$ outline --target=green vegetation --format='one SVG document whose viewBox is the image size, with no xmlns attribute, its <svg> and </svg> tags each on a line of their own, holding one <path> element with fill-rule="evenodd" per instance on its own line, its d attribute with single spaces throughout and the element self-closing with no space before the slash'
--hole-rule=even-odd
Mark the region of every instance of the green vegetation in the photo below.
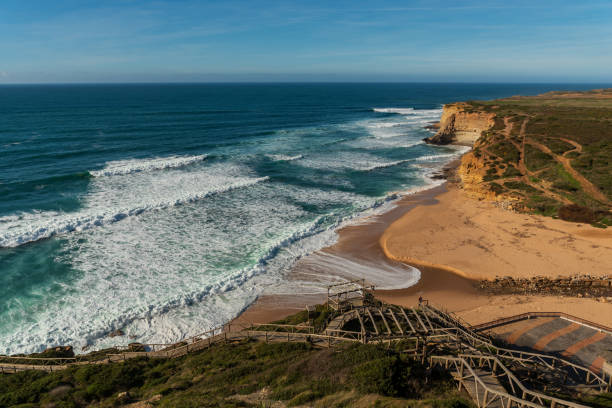
<svg viewBox="0 0 612 408">
<path fill-rule="evenodd" d="M 330 309 L 323 305 L 316 305 L 315 310 L 307 311 L 305 310 L 272 323 L 277 324 L 297 325 L 310 322 L 317 332 L 321 331 L 325 326 L 329 317 L 331 317 L 331 313 Z"/>
<path fill-rule="evenodd" d="M 612 393 L 603 393 L 598 395 L 590 396 L 586 396 L 576 401 L 577 402 L 587 406 L 601 408 L 612 408 Z"/>
<path fill-rule="evenodd" d="M 507 168 L 502 175 L 502 178 L 516 177 L 521 176 L 521 172 L 513 166 L 509 165 L 508 164 Z"/>
<path fill-rule="evenodd" d="M 507 190 L 499 184 L 497 183 L 490 183 L 489 186 L 490 190 L 499 195 L 500 194 L 506 192 Z"/>
<path fill-rule="evenodd" d="M 491 101 L 469 101 L 469 110 L 473 112 L 482 111 L 496 114 L 494 127 L 483 133 L 477 144 L 478 156 L 488 168 L 482 180 L 489 183 L 490 190 L 500 194 L 509 190 L 520 193 L 524 197 L 523 204 L 527 209 L 542 214 L 556 216 L 559 209 L 571 203 L 589 210 L 599 218 L 591 223 L 606 228 L 612 204 L 612 89 L 583 92 L 553 92 L 537 96 L 509 98 Z M 523 184 L 502 183 L 506 189 L 500 189 L 503 178 L 522 178 Z M 572 171 L 579 173 L 584 179 L 572 176 Z"/>
<path fill-rule="evenodd" d="M 548 139 L 543 142 L 552 152 L 556 154 L 561 155 L 569 151 L 574 149 L 574 146 L 566 142 L 559 139 Z"/>
<path fill-rule="evenodd" d="M 542 215 L 549 216 L 554 216 L 558 215 L 558 211 L 561 205 L 558 201 L 547 197 L 540 194 L 530 194 L 526 202 L 527 207 L 533 209 L 535 213 Z"/>
<path fill-rule="evenodd" d="M 553 187 L 563 190 L 575 192 L 580 190 L 581 186 L 579 182 L 571 175 L 564 169 L 562 165 L 559 164 L 554 167 L 556 177 L 554 180 Z"/>
<path fill-rule="evenodd" d="M 517 163 L 520 158 L 520 153 L 516 147 L 511 142 L 507 141 L 500 141 L 490 146 L 489 145 L 489 150 L 503 160 L 508 163 Z"/>
<path fill-rule="evenodd" d="M 525 148 L 525 164 L 530 171 L 537 171 L 542 169 L 550 165 L 553 161 L 553 157 L 548 154 L 543 152 L 539 149 L 528 144 Z"/>
<path fill-rule="evenodd" d="M 538 190 L 527 184 L 519 181 L 508 181 L 504 183 L 504 186 L 509 189 L 522 191 L 530 194 L 534 194 L 538 192 Z"/>
<path fill-rule="evenodd" d="M 0 376 L 0 406 L 33 407 L 48 404 L 55 407 L 80 407 L 93 405 L 103 407 L 119 406 L 130 402 L 151 400 L 159 407 L 258 407 L 278 400 L 292 407 L 306 403 L 324 407 L 370 406 L 401 407 L 405 406 L 450 407 L 472 407 L 472 403 L 456 391 L 451 377 L 445 372 L 427 371 L 424 366 L 393 349 L 388 349 L 372 345 L 352 344 L 339 350 L 317 349 L 307 343 L 278 343 L 268 344 L 245 340 L 238 343 L 222 345 L 175 359 L 134 359 L 119 363 L 74 367 L 54 373 L 47 373 L 31 371 Z"/>
</svg>

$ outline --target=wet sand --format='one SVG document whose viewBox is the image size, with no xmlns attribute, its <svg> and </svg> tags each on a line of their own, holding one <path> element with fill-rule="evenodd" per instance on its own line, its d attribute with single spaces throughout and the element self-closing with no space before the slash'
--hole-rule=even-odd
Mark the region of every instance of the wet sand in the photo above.
<svg viewBox="0 0 612 408">
<path fill-rule="evenodd" d="M 335 279 L 339 282 L 348 279 L 360 279 L 364 276 L 360 272 L 366 269 L 369 274 L 379 272 L 381 280 L 385 282 L 384 275 L 397 281 L 398 274 L 405 274 L 406 282 L 401 289 L 375 291 L 382 296 L 390 296 L 401 293 L 402 299 L 416 304 L 419 295 L 403 296 L 414 293 L 427 294 L 442 291 L 441 287 L 473 296 L 476 292 L 474 282 L 443 270 L 434 268 L 418 269 L 422 271 L 419 277 L 415 268 L 405 263 L 392 260 L 386 256 L 379 243 L 381 237 L 391 224 L 416 207 L 435 205 L 437 196 L 447 191 L 447 185 L 442 185 L 431 189 L 408 195 L 399 200 L 390 211 L 362 219 L 358 224 L 346 226 L 338 231 L 338 239 L 336 243 L 297 261 L 288 274 L 288 281 L 327 281 Z M 305 309 L 307 306 L 326 302 L 326 293 L 319 294 L 293 295 L 265 294 L 243 312 L 232 324 L 254 322 L 260 323 L 273 321 Z"/>
<path fill-rule="evenodd" d="M 390 212 L 371 217 L 365 222 L 338 230 L 339 238 L 336 244 L 303 258 L 296 263 L 288 275 L 288 281 L 313 280 L 329 281 L 333 276 L 340 280 L 361 278 L 360 269 L 364 267 L 371 276 L 373 270 L 383 275 L 390 272 L 395 280 L 398 273 L 406 273 L 406 287 L 387 290 L 378 288 L 375 292 L 377 297 L 387 302 L 411 307 L 416 305 L 420 296 L 439 306 L 454 312 L 471 323 L 475 324 L 530 311 L 554 311 L 567 313 L 612 327 L 612 303 L 577 297 L 504 295 L 491 296 L 475 288 L 477 279 L 508 275 L 516 277 L 572 275 L 579 273 L 602 275 L 612 273 L 612 232 L 553 219 L 504 211 L 491 204 L 470 199 L 454 186 L 445 185 L 404 197 Z M 242 314 L 236 321 L 269 322 L 303 310 L 305 306 L 326 302 L 326 293 L 306 295 L 283 295 L 265 294 Z M 415 284 L 413 265 L 421 271 L 420 280 Z"/>
</svg>

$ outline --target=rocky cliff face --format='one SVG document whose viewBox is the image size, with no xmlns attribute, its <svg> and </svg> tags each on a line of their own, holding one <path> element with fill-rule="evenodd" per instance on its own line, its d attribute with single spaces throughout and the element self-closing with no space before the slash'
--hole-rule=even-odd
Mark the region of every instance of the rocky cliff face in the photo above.
<svg viewBox="0 0 612 408">
<path fill-rule="evenodd" d="M 455 144 L 466 145 L 471 147 L 480 136 L 482 132 L 491 128 L 494 124 L 494 114 L 469 110 L 470 106 L 464 103 L 456 103 L 444 105 L 443 113 L 439 125 L 439 131 L 432 137 L 425 139 L 426 143 L 437 144 Z"/>
<path fill-rule="evenodd" d="M 510 194 L 501 194 L 492 190 L 485 180 L 486 176 L 491 172 L 491 167 L 484 156 L 475 152 L 486 146 L 487 142 L 484 138 L 480 138 L 483 133 L 493 128 L 495 124 L 495 114 L 480 111 L 465 103 L 446 104 L 439 124 L 439 130 L 433 137 L 424 140 L 432 144 L 456 144 L 470 146 L 473 150 L 464 154 L 457 169 L 457 174 L 461 188 L 463 189 L 467 196 L 475 199 L 495 202 L 501 207 L 515 210 L 519 209 L 517 198 Z"/>
</svg>

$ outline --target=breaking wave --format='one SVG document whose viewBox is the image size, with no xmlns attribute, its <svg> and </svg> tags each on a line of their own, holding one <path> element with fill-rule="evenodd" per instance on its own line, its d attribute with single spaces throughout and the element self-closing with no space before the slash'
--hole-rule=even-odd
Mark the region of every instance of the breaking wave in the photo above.
<svg viewBox="0 0 612 408">
<path fill-rule="evenodd" d="M 404 115 L 413 113 L 415 111 L 414 108 L 375 108 L 371 109 L 375 112 L 382 113 L 395 113 Z"/>
<path fill-rule="evenodd" d="M 290 156 L 292 155 L 276 154 L 266 154 L 266 157 L 270 158 L 271 160 L 278 161 L 293 161 L 298 160 L 303 158 L 302 154 Z"/>
<path fill-rule="evenodd" d="M 196 202 L 215 194 L 223 193 L 234 189 L 246 187 L 268 180 L 269 177 L 255 177 L 241 175 L 239 170 L 231 166 L 210 167 L 197 172 L 184 172 L 176 171 L 160 175 L 129 172 L 120 173 L 129 178 L 117 180 L 111 177 L 96 178 L 85 198 L 83 207 L 77 212 L 39 211 L 6 216 L 0 219 L 0 247 L 14 247 L 59 235 L 87 230 L 96 227 L 120 221 L 126 218 L 136 216 L 144 212 L 162 209 Z M 140 166 L 137 162 L 132 168 L 153 168 L 148 161 Z M 165 163 L 176 163 L 179 161 L 165 161 Z"/>
<path fill-rule="evenodd" d="M 208 155 L 198 155 L 194 156 L 174 156 L 158 158 L 144 159 L 133 159 L 121 160 L 110 162 L 101 170 L 94 170 L 89 172 L 92 176 L 97 177 L 123 175 L 131 174 L 140 172 L 149 171 L 178 168 L 202 161 L 206 159 Z"/>
</svg>

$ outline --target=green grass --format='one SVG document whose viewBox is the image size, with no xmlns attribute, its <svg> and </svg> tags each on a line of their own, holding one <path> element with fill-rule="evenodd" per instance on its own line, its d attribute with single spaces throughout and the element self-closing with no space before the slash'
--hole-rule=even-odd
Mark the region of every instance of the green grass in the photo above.
<svg viewBox="0 0 612 408">
<path fill-rule="evenodd" d="M 525 145 L 525 164 L 530 171 L 537 171 L 549 166 L 555 163 L 552 156 L 531 145 Z"/>
<path fill-rule="evenodd" d="M 556 216 L 561 205 L 558 201 L 547 197 L 540 194 L 530 194 L 526 201 L 525 205 L 534 210 L 534 212 L 541 215 L 550 216 Z"/>
<path fill-rule="evenodd" d="M 562 140 L 552 138 L 554 139 L 548 139 L 543 142 L 552 152 L 556 154 L 561 155 L 570 150 L 574 150 L 574 146 Z"/>
<path fill-rule="evenodd" d="M 489 150 L 497 156 L 507 163 L 517 163 L 520 158 L 520 153 L 516 147 L 510 142 L 506 141 L 499 141 L 489 146 Z"/>
<path fill-rule="evenodd" d="M 560 163 L 555 166 L 556 174 L 556 179 L 553 184 L 553 187 L 563 190 L 570 191 L 580 191 L 581 187 L 580 183 L 569 173 L 568 173 Z"/>
<path fill-rule="evenodd" d="M 489 186 L 490 190 L 499 195 L 507 191 L 506 189 L 499 184 L 492 182 L 494 183 L 490 183 Z"/>
<path fill-rule="evenodd" d="M 523 182 L 519 181 L 508 181 L 504 183 L 504 187 L 508 188 L 509 189 L 518 190 L 526 193 L 533 194 L 538 193 L 539 191 L 533 187 Z"/>
<path fill-rule="evenodd" d="M 522 174 L 518 169 L 513 166 L 509 165 L 508 165 L 506 170 L 504 172 L 501 177 L 503 178 L 516 177 L 521 176 Z"/>
<path fill-rule="evenodd" d="M 117 394 L 129 391 L 129 401 L 145 401 L 157 395 L 156 407 L 216 407 L 261 406 L 258 402 L 249 403 L 239 400 L 240 396 L 267 390 L 268 401 L 282 401 L 291 406 L 320 401 L 320 406 L 351 406 L 366 398 L 384 406 L 418 406 L 467 407 L 473 405 L 455 391 L 454 382 L 447 372 L 437 371 L 430 372 L 425 367 L 395 350 L 357 343 L 338 350 L 317 349 L 306 343 L 279 343 L 267 344 L 247 340 L 234 344 L 219 345 L 208 350 L 175 359 L 134 359 L 119 363 L 74 367 L 59 372 L 49 373 L 31 371 L 8 375 L 0 375 L 0 407 L 49 405 L 57 407 L 80 407 L 89 406 L 110 407 L 118 405 Z M 335 399 L 342 402 L 331 403 Z"/>
</svg>

